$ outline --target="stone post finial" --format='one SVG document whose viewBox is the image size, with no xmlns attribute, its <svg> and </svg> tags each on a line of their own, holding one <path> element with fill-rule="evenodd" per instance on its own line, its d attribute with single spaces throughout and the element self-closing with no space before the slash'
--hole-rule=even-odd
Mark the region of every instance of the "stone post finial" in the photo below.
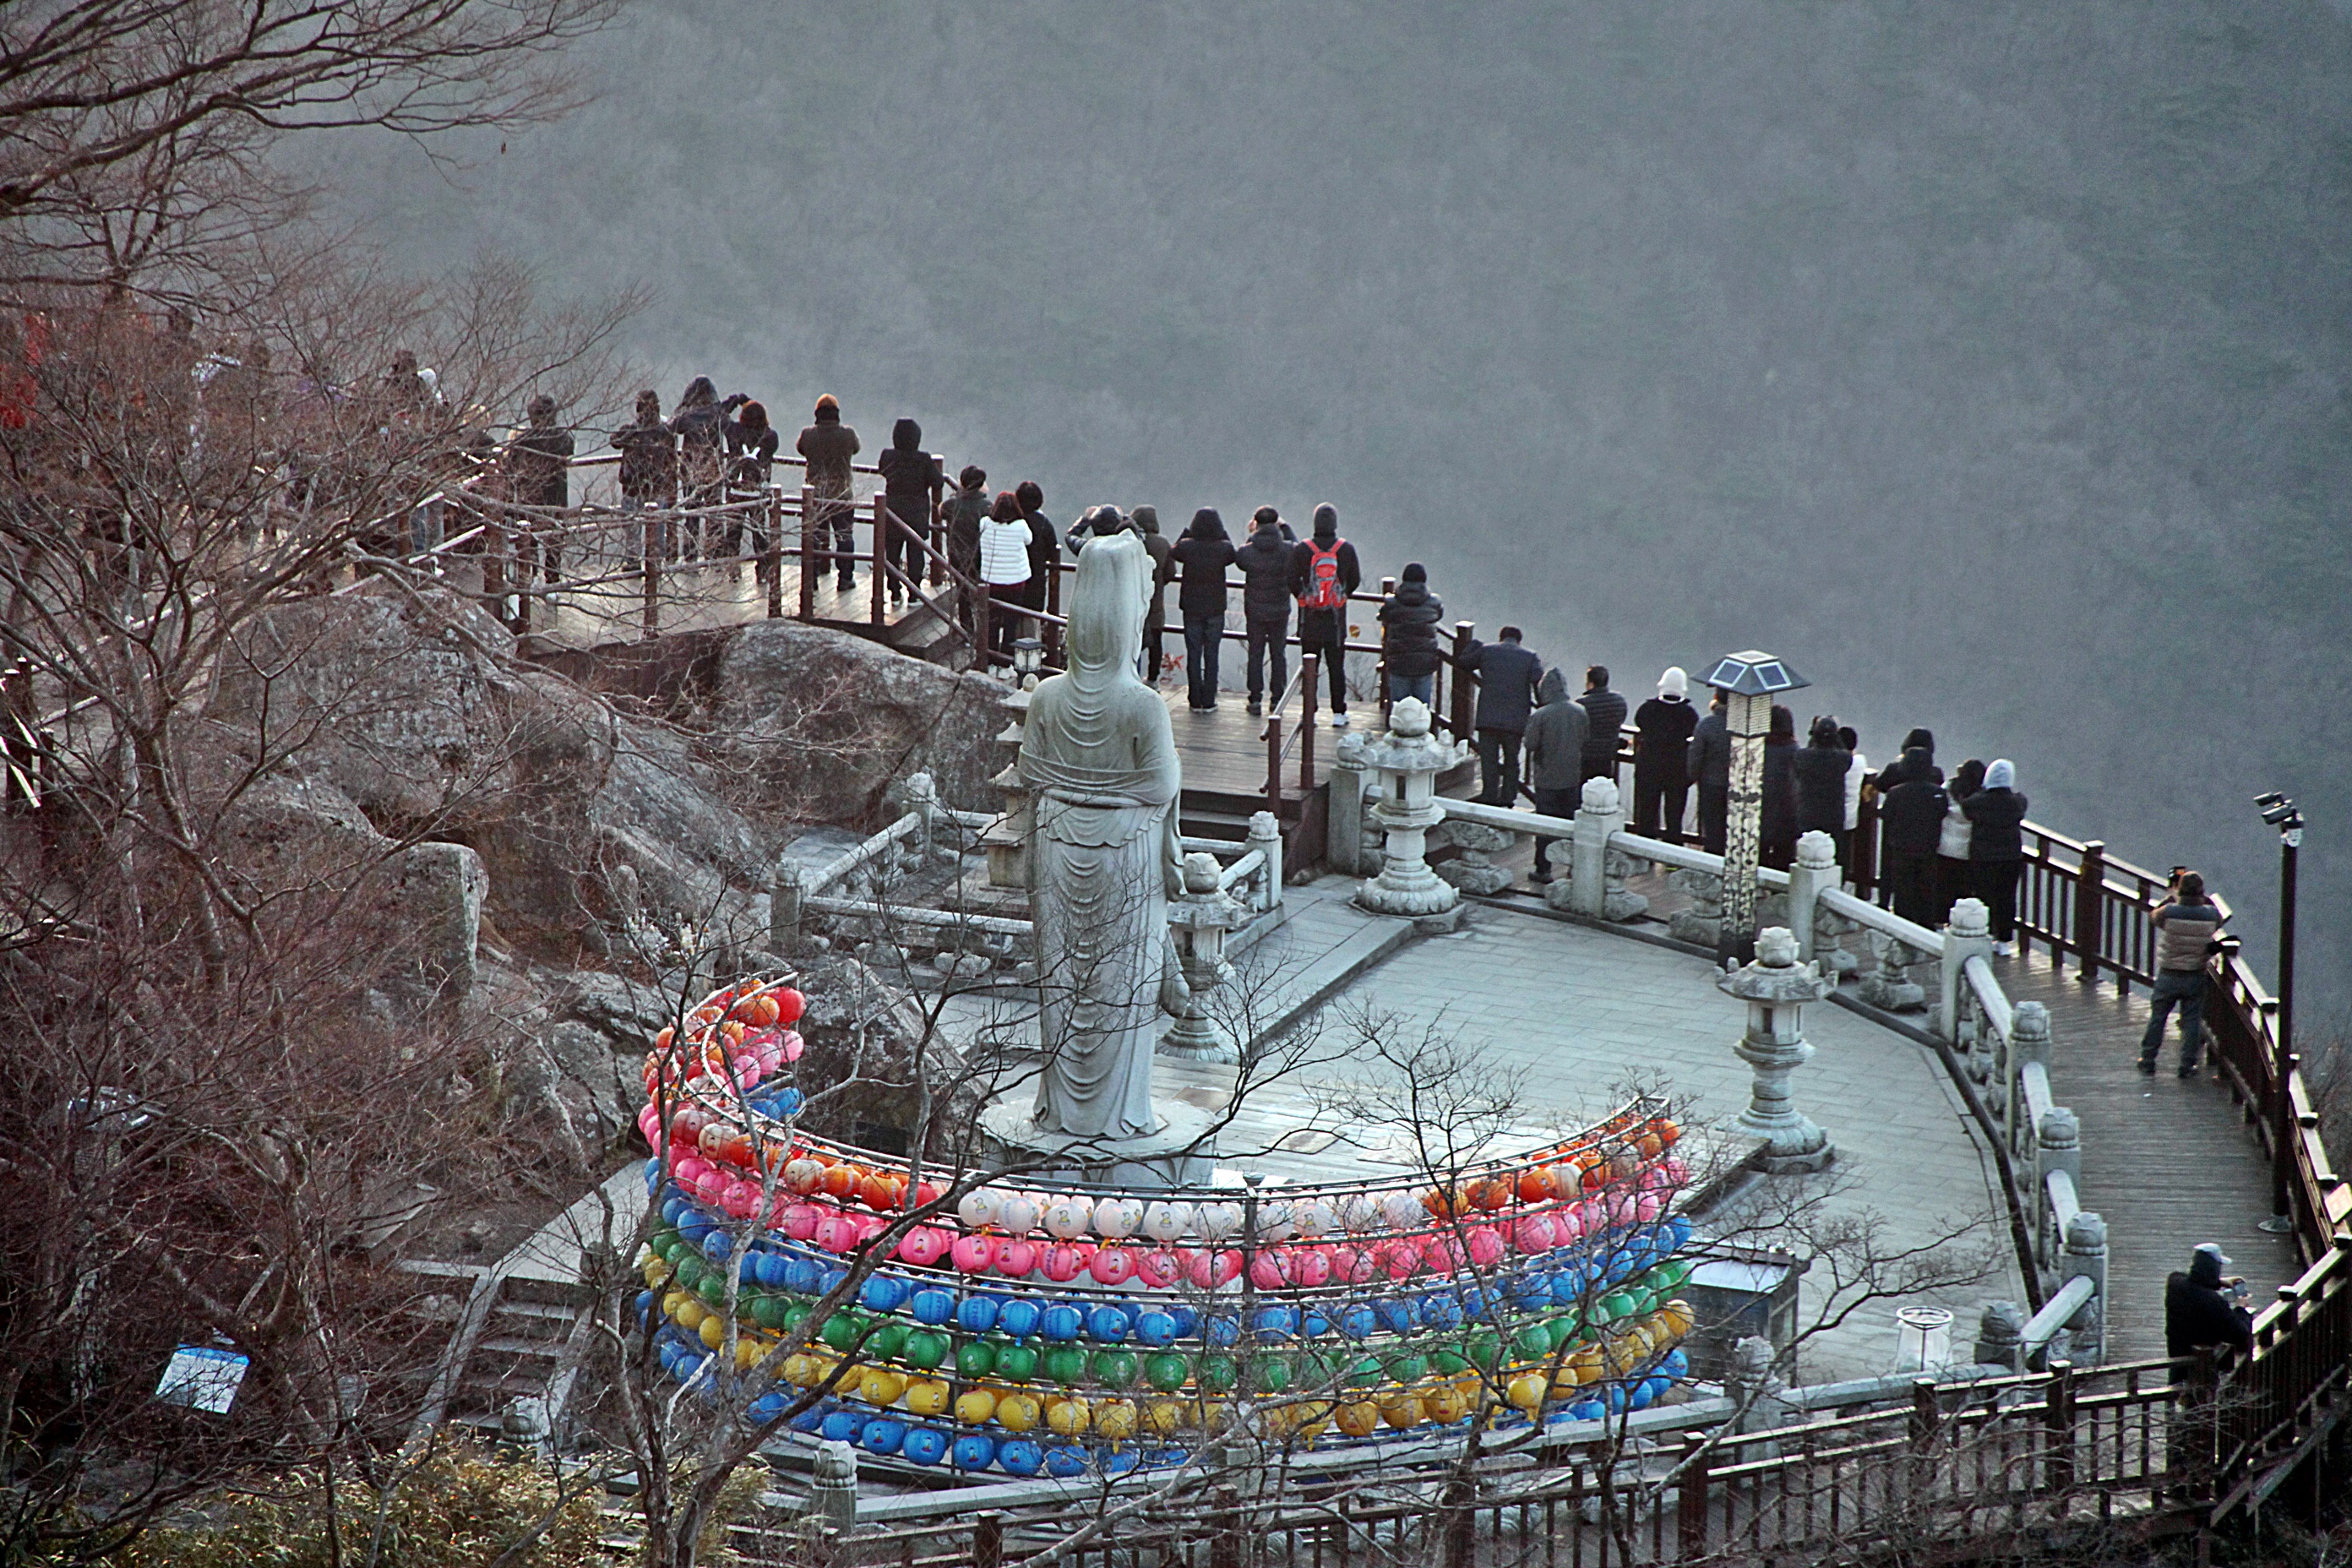
<svg viewBox="0 0 2352 1568">
<path fill-rule="evenodd" d="M 1822 889 L 1837 886 L 1834 844 L 1828 835 L 1816 829 L 1799 837 L 1795 860 L 1790 874 L 1788 910 L 1790 926 L 1798 936 L 1800 956 L 1810 961 L 1816 956 L 1816 907 Z"/>
<path fill-rule="evenodd" d="M 1822 1131 L 1792 1107 L 1789 1080 L 1793 1071 L 1812 1057 L 1814 1048 L 1802 1038 L 1802 1006 L 1823 998 L 1832 987 L 1813 966 L 1797 963 L 1798 942 L 1786 927 L 1769 927 L 1758 934 L 1756 961 L 1719 976 L 1717 988 L 1748 1003 L 1748 1027 L 1734 1052 L 1752 1067 L 1752 1101 L 1736 1123 L 1744 1131 L 1762 1136 L 1767 1142 L 1759 1161 L 1768 1173 L 1818 1172 L 1831 1163 L 1835 1152 Z"/>
<path fill-rule="evenodd" d="M 1596 775 L 1582 782 L 1580 796 L 1580 809 L 1603 813 L 1622 811 L 1622 796 L 1619 787 L 1613 780 L 1602 775 Z"/>
<path fill-rule="evenodd" d="M 2032 1062 L 2041 1062 L 2046 1068 L 2049 1063 L 2051 1044 L 2051 1023 L 2046 1006 L 2039 1001 L 2027 1000 L 2017 1003 L 2013 1009 L 2011 1039 L 2013 1070 Z"/>
<path fill-rule="evenodd" d="M 1231 1062 L 1239 1059 L 1234 1043 L 1208 1011 L 1208 1000 L 1231 972 L 1223 955 L 1226 935 L 1247 920 L 1247 911 L 1220 888 L 1221 868 L 1213 854 L 1193 851 L 1181 861 L 1182 894 L 1171 903 L 1168 913 L 1169 928 L 1185 992 L 1172 1009 L 1176 1020 L 1156 1044 L 1159 1054 L 1189 1060 Z"/>
<path fill-rule="evenodd" d="M 1611 836 L 1625 829 L 1626 818 L 1620 792 L 1612 780 L 1600 775 L 1583 782 L 1570 842 L 1570 880 L 1565 889 L 1556 881 L 1547 889 L 1547 902 L 1558 909 L 1564 900 L 1568 908 L 1591 918 L 1622 921 L 1636 918 L 1647 909 L 1647 900 L 1625 890 L 1622 870 L 1612 891 L 1608 846 Z"/>
<path fill-rule="evenodd" d="M 1944 934 L 1945 949 L 1940 966 L 1938 1008 L 1936 1032 L 1944 1039 L 1958 1046 L 1959 1004 L 1967 960 L 1977 955 L 1990 959 L 1992 952 L 1988 908 L 1979 900 L 1966 897 L 1954 903 Z"/>
<path fill-rule="evenodd" d="M 1284 843 L 1279 822 L 1272 811 L 1261 810 L 1251 815 L 1246 834 L 1246 846 L 1263 855 L 1263 868 L 1257 879 L 1258 896 L 1250 901 L 1252 912 L 1266 912 L 1281 907 L 1285 877 Z"/>
<path fill-rule="evenodd" d="M 1978 1364 L 2001 1366 L 2013 1372 L 2019 1370 L 2021 1343 L 2027 1319 L 2022 1308 L 2014 1301 L 2003 1300 L 1988 1302 L 1981 1314 L 1974 1357 Z"/>
<path fill-rule="evenodd" d="M 856 1526 L 857 1511 L 857 1452 L 847 1441 L 831 1440 L 819 1443 L 812 1465 L 813 1481 L 803 1513 L 824 1524 L 845 1530 Z"/>
</svg>

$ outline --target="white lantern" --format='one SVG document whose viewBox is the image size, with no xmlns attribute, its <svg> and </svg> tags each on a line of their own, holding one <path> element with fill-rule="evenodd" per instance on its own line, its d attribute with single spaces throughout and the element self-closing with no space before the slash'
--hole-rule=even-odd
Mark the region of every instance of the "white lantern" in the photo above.
<svg viewBox="0 0 2352 1568">
<path fill-rule="evenodd" d="M 1172 1245 L 1182 1237 L 1194 1224 L 1194 1205 L 1188 1203 L 1172 1204 L 1165 1201 L 1154 1201 L 1146 1207 L 1142 1219 L 1143 1235 L 1164 1245 Z"/>
<path fill-rule="evenodd" d="M 1044 1216 L 1045 1226 L 1051 1235 L 1061 1240 L 1074 1240 L 1087 1234 L 1090 1226 L 1093 1205 L 1089 1198 L 1075 1195 L 1062 1195 L 1055 1199 L 1046 1206 Z"/>
<path fill-rule="evenodd" d="M 1107 1198 L 1096 1204 L 1093 1218 L 1095 1231 L 1106 1239 L 1119 1240 L 1134 1236 L 1141 1226 L 1145 1210 L 1141 1201 L 1131 1198 Z"/>
<path fill-rule="evenodd" d="M 994 1188 L 982 1187 L 966 1194 L 959 1204 L 958 1212 L 960 1219 L 968 1229 L 981 1229 L 999 1224 L 1004 1195 Z"/>
</svg>

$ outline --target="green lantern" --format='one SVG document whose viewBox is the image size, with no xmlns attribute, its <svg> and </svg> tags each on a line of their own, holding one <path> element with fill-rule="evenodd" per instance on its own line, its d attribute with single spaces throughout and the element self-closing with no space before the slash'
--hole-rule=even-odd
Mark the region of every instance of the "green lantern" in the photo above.
<svg viewBox="0 0 2352 1568">
<path fill-rule="evenodd" d="M 1089 1375 L 1096 1384 L 1112 1389 L 1124 1389 L 1133 1385 L 1138 1374 L 1138 1361 L 1134 1353 L 1121 1350 L 1105 1350 L 1095 1352 L 1090 1359 Z"/>
<path fill-rule="evenodd" d="M 786 1327 L 787 1308 L 782 1298 L 770 1292 L 760 1292 L 751 1298 L 750 1310 L 753 1321 L 763 1329 L 777 1330 Z"/>
<path fill-rule="evenodd" d="M 1037 1373 L 1039 1354 L 1033 1346 L 1024 1343 L 1013 1343 L 1003 1347 L 996 1356 L 996 1372 L 998 1375 L 1014 1383 L 1027 1383 Z"/>
<path fill-rule="evenodd" d="M 1087 1370 L 1087 1353 L 1076 1346 L 1065 1344 L 1054 1347 L 1045 1353 L 1043 1363 L 1046 1377 L 1066 1387 L 1076 1386 L 1085 1380 Z"/>
<path fill-rule="evenodd" d="M 837 1352 L 847 1353 L 856 1342 L 861 1328 L 860 1321 L 853 1314 L 835 1313 L 826 1319 L 820 1331 L 821 1338 L 829 1348 Z"/>
<path fill-rule="evenodd" d="M 1144 1365 L 1145 1376 L 1154 1389 L 1162 1393 L 1172 1393 L 1181 1388 L 1188 1379 L 1189 1368 L 1183 1355 L 1162 1352 L 1152 1354 L 1146 1359 Z"/>
<path fill-rule="evenodd" d="M 955 1353 L 956 1371 L 960 1376 L 969 1379 L 979 1379 L 990 1376 L 997 1371 L 999 1363 L 999 1348 L 982 1340 L 970 1340 L 959 1346 Z"/>
<path fill-rule="evenodd" d="M 907 1336 L 904 1351 L 905 1358 L 912 1364 L 925 1371 L 934 1370 L 946 1362 L 950 1343 L 946 1335 L 926 1330 L 914 1331 Z"/>
<path fill-rule="evenodd" d="M 1213 1353 L 1202 1356 L 1197 1366 L 1196 1380 L 1203 1390 L 1218 1394 L 1229 1393 L 1235 1385 L 1238 1374 L 1234 1359 L 1230 1355 Z"/>
<path fill-rule="evenodd" d="M 1279 1394 L 1290 1385 L 1291 1369 L 1287 1357 L 1269 1354 L 1257 1358 L 1253 1381 L 1257 1392 L 1265 1394 Z"/>
</svg>

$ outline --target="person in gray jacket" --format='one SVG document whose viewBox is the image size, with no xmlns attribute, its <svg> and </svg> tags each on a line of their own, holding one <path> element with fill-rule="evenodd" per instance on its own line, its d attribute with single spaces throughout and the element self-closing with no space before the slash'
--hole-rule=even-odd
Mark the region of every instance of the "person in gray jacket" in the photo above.
<svg viewBox="0 0 2352 1568">
<path fill-rule="evenodd" d="M 1727 696 L 1719 689 L 1715 691 L 1707 714 L 1699 719 L 1687 746 L 1687 775 L 1696 790 L 1700 847 L 1709 854 L 1725 854 L 1727 836 L 1727 809 L 1731 746 L 1727 716 Z"/>
<path fill-rule="evenodd" d="M 1544 673 L 1536 690 L 1540 704 L 1528 719 L 1523 743 L 1537 813 L 1547 816 L 1571 818 L 1577 809 L 1583 776 L 1583 753 L 1591 725 L 1585 709 L 1570 698 L 1566 673 L 1556 668 Z M 1537 837 L 1535 852 L 1535 880 L 1550 881 L 1547 839 Z"/>
</svg>

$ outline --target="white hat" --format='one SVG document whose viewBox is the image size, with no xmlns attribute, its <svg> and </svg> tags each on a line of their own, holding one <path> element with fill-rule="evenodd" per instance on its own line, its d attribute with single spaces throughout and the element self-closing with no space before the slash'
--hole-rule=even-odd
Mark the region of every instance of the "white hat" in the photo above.
<svg viewBox="0 0 2352 1568">
<path fill-rule="evenodd" d="M 1687 676 L 1681 667 L 1669 667 L 1664 672 L 1657 686 L 1660 697 L 1685 698 L 1687 690 Z"/>
</svg>

